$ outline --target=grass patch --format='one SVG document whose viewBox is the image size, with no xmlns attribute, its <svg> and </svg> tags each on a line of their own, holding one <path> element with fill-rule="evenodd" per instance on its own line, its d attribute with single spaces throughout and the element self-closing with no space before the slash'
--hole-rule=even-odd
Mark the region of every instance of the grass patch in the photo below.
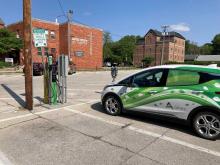
<svg viewBox="0 0 220 165">
<path fill-rule="evenodd" d="M 11 66 L 11 64 L 9 63 L 5 63 L 7 62 L 0 61 L 0 68 L 12 67 Z"/>
</svg>

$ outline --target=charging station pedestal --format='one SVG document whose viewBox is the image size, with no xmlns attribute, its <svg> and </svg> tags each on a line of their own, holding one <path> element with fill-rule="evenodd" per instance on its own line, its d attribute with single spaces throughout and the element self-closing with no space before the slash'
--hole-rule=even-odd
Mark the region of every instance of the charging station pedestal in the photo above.
<svg viewBox="0 0 220 165">
<path fill-rule="evenodd" d="M 44 84 L 45 88 L 44 89 L 44 93 L 46 94 L 44 98 L 46 104 L 52 105 L 56 105 L 59 103 L 63 104 L 66 103 L 67 103 L 67 78 L 69 65 L 69 61 L 68 56 L 64 55 L 60 55 L 58 59 L 57 63 L 53 63 L 53 59 L 52 56 L 48 56 L 47 59 L 47 64 L 45 68 L 46 69 L 44 73 L 45 73 Z"/>
<path fill-rule="evenodd" d="M 52 60 L 52 56 L 48 56 L 49 76 L 48 82 L 49 86 L 48 84 L 49 89 L 48 87 L 49 103 L 51 105 L 56 105 L 57 103 L 58 94 L 57 93 L 57 68 L 56 64 L 53 64 Z"/>
</svg>

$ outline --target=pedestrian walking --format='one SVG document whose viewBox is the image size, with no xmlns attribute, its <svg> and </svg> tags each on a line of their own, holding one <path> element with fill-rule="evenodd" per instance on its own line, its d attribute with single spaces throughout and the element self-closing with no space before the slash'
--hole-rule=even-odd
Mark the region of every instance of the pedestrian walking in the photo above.
<svg viewBox="0 0 220 165">
<path fill-rule="evenodd" d="M 114 82 L 117 76 L 118 72 L 117 64 L 115 63 L 113 63 L 111 69 L 111 75 L 113 80 L 111 81 Z"/>
</svg>

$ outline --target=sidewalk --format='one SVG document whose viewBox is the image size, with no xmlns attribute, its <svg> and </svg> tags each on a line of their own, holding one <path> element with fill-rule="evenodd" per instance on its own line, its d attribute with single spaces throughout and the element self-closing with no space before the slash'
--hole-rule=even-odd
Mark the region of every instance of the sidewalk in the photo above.
<svg viewBox="0 0 220 165">
<path fill-rule="evenodd" d="M 55 165 L 66 164 L 89 165 L 139 165 L 153 164 L 151 165 L 169 164 L 178 165 L 176 164 L 205 165 L 209 164 L 216 165 L 220 164 L 220 152 L 214 152 L 210 150 L 201 151 L 201 147 L 196 148 L 192 145 L 180 144 L 164 137 L 170 129 L 160 129 L 160 133 L 153 133 L 149 131 L 141 129 L 137 126 L 135 126 L 132 119 L 126 119 L 123 117 L 113 117 L 105 114 L 98 108 L 96 104 L 100 104 L 94 101 L 89 103 L 85 102 L 53 110 L 47 110 L 40 107 L 31 113 L 25 112 L 18 112 L 23 114 L 5 121 L 0 120 L 0 125 L 5 124 L 0 129 L 0 151 L 5 155 L 4 159 L 9 160 L 11 164 L 20 164 L 24 165 L 35 164 L 51 164 Z M 158 129 L 155 125 L 154 127 Z"/>
</svg>

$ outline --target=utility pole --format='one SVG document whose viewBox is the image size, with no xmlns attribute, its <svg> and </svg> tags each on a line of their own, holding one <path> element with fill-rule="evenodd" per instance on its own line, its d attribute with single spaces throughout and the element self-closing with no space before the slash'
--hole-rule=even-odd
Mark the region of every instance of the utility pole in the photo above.
<svg viewBox="0 0 220 165">
<path fill-rule="evenodd" d="M 32 62 L 32 54 L 31 50 L 32 44 L 32 31 L 31 6 L 31 0 L 23 0 L 23 25 L 24 33 L 23 31 L 24 41 L 24 48 L 23 48 L 25 72 L 25 92 L 26 104 L 26 108 L 29 110 L 33 110 L 33 81 Z"/>
<path fill-rule="evenodd" d="M 165 39 L 167 31 L 167 29 L 170 27 L 167 25 L 163 25 L 165 26 L 162 26 L 163 31 L 162 32 L 163 40 L 162 51 L 160 64 L 163 65 L 164 59 L 164 55 L 165 43 Z"/>
<path fill-rule="evenodd" d="M 70 59 L 71 56 L 71 44 L 72 40 L 71 33 L 71 24 L 72 20 L 73 12 L 72 10 L 69 10 L 67 14 L 68 24 L 68 36 L 67 34 L 68 40 L 68 56 L 70 61 L 71 57 Z"/>
</svg>

